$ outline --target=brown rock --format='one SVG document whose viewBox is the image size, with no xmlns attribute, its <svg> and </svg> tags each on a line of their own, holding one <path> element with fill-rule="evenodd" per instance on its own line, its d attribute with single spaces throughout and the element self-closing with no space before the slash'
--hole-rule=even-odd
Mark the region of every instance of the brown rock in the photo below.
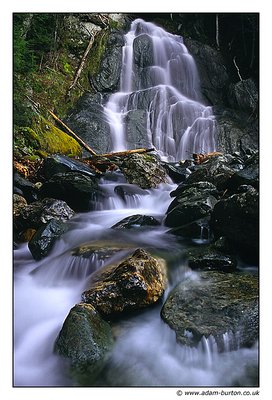
<svg viewBox="0 0 272 400">
<path fill-rule="evenodd" d="M 90 303 L 100 312 L 107 315 L 111 314 L 120 313 L 124 311 L 140 309 L 156 302 L 163 295 L 167 282 L 165 261 L 155 258 L 142 249 L 137 249 L 133 254 L 118 265 L 106 267 L 99 271 L 93 276 L 90 288 L 81 295 L 84 302 Z"/>
</svg>

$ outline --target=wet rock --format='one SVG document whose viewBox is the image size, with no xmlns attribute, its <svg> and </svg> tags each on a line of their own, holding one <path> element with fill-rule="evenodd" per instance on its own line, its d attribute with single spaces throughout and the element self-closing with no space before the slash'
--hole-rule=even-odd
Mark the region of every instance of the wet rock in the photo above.
<svg viewBox="0 0 272 400">
<path fill-rule="evenodd" d="M 165 221 L 165 225 L 171 227 L 177 227 L 185 225 L 201 219 L 209 217 L 210 213 L 217 201 L 217 199 L 210 193 L 214 193 L 216 189 L 213 185 L 211 187 L 203 182 L 201 184 L 197 184 L 187 185 L 183 188 L 177 190 L 178 195 L 173 201 L 170 205 L 167 211 Z M 201 185 L 204 189 L 200 190 Z"/>
<path fill-rule="evenodd" d="M 171 198 L 172 197 L 177 197 L 182 196 L 193 195 L 199 192 L 204 192 L 212 195 L 217 198 L 219 195 L 219 193 L 216 187 L 216 186 L 209 182 L 203 181 L 196 182 L 191 184 L 186 181 L 178 186 L 175 190 L 170 193 Z"/>
<path fill-rule="evenodd" d="M 101 371 L 107 359 L 107 356 L 113 345 L 113 337 L 110 325 L 105 321 L 101 317 L 91 304 L 78 303 L 70 311 L 64 322 L 61 330 L 56 340 L 54 348 L 55 353 L 69 360 L 72 374 L 76 380 L 80 385 L 91 385 L 95 378 Z"/>
<path fill-rule="evenodd" d="M 176 227 L 169 230 L 168 233 L 169 233 L 186 238 L 201 240 L 202 241 L 209 240 L 211 235 L 210 230 L 209 223 L 210 219 L 208 216 L 207 218 L 203 218 L 199 220 L 191 222 L 191 223 Z"/>
<path fill-rule="evenodd" d="M 114 188 L 114 192 L 125 202 L 126 202 L 128 197 L 132 197 L 136 195 L 144 195 L 148 194 L 148 192 L 136 186 L 128 185 L 118 185 Z"/>
<path fill-rule="evenodd" d="M 233 255 L 229 254 L 225 254 L 216 250 L 216 248 L 212 245 L 208 246 L 204 246 L 192 248 L 187 251 L 188 265 L 191 269 L 196 270 L 217 270 L 221 271 L 228 272 L 235 270 L 237 265 L 237 260 Z"/>
<path fill-rule="evenodd" d="M 165 171 L 160 165 L 158 161 L 154 156 L 150 155 L 133 154 L 125 158 L 120 168 L 124 174 L 129 183 L 134 184 L 139 186 L 143 189 L 153 188 L 157 187 L 161 183 L 167 182 L 167 176 Z"/>
<path fill-rule="evenodd" d="M 231 178 L 229 184 L 230 188 L 236 188 L 240 186 L 241 185 L 248 185 L 252 186 L 256 189 L 260 188 L 259 187 L 259 153 L 257 152 L 249 158 L 245 163 L 244 168 L 236 172 L 235 173 Z"/>
<path fill-rule="evenodd" d="M 21 208 L 19 212 L 15 215 L 14 222 L 14 229 L 16 234 L 18 235 L 29 228 L 34 229 L 38 229 L 39 227 L 53 219 L 59 220 L 63 222 L 68 220 L 74 215 L 74 211 L 69 207 L 65 201 L 50 198 L 46 198 L 40 201 L 34 202 Z"/>
<path fill-rule="evenodd" d="M 121 32 L 116 31 L 112 31 L 109 36 L 106 46 L 106 48 L 101 61 L 100 66 L 98 73 L 94 76 L 90 77 L 91 85 L 99 92 L 107 92 L 112 91 L 117 88 L 119 83 L 122 65 L 122 47 L 124 44 L 124 38 Z"/>
<path fill-rule="evenodd" d="M 189 346 L 196 346 L 204 335 L 207 339 L 210 335 L 214 336 L 217 342 L 219 351 L 224 351 L 223 333 L 230 332 L 237 338 L 232 348 L 238 347 L 238 341 L 241 347 L 248 346 L 252 346 L 258 338 L 258 319 L 256 318 L 258 306 L 258 280 L 257 276 L 250 275 L 239 273 L 226 273 L 214 271 L 204 271 L 199 274 L 199 278 L 194 279 L 189 278 L 182 282 L 171 292 L 162 309 L 161 314 L 163 319 L 176 333 L 178 341 Z"/>
<path fill-rule="evenodd" d="M 141 68 L 142 68 L 154 65 L 153 50 L 153 45 L 152 40 L 150 36 L 146 34 L 141 34 L 134 39 L 133 46 L 133 51 L 134 61 L 137 66 Z"/>
<path fill-rule="evenodd" d="M 95 176 L 95 175 L 88 166 L 79 161 L 75 160 L 63 155 L 56 154 L 48 157 L 44 159 L 43 166 L 41 170 L 42 176 L 46 179 L 50 179 L 54 174 L 61 173 L 76 171 L 91 176 Z"/>
<path fill-rule="evenodd" d="M 144 148 L 148 148 L 152 147 L 152 146 L 148 137 L 146 128 L 147 124 L 147 114 L 146 110 L 132 110 L 127 113 L 125 117 L 126 135 L 127 149 Z"/>
<path fill-rule="evenodd" d="M 160 222 L 153 217 L 144 215 L 137 214 L 128 217 L 118 222 L 110 228 L 117 229 L 133 229 L 146 226 L 156 226 L 160 225 Z"/>
<path fill-rule="evenodd" d="M 230 85 L 229 90 L 229 99 L 231 106 L 235 109 L 240 109 L 248 113 L 252 113 L 257 111 L 258 105 L 258 92 L 255 84 L 252 79 L 246 79 Z"/>
<path fill-rule="evenodd" d="M 137 249 L 133 254 L 117 266 L 112 266 L 106 267 L 97 272 L 92 278 L 92 282 L 89 288 L 82 295 L 83 301 L 94 305 L 97 310 L 102 314 L 110 315 L 143 308 L 157 302 L 163 294 L 167 284 L 166 269 L 164 261 L 156 259 L 142 249 Z"/>
<path fill-rule="evenodd" d="M 31 239 L 28 244 L 29 249 L 32 255 L 35 260 L 40 260 L 48 255 L 53 246 L 56 241 L 61 235 L 67 231 L 67 226 L 63 221 L 52 219 L 44 225 L 40 227 Z"/>
<path fill-rule="evenodd" d="M 224 236 L 240 250 L 241 248 L 246 250 L 251 254 L 256 256 L 258 255 L 259 233 L 259 200 L 258 192 L 253 187 L 249 187 L 247 191 L 245 192 L 235 194 L 225 199 L 220 200 L 215 206 L 211 215 L 211 226 L 216 236 Z"/>
<path fill-rule="evenodd" d="M 67 172 L 65 173 L 61 173 L 55 174 L 52 178 L 45 182 L 41 189 L 42 195 L 46 197 L 52 197 L 66 201 L 69 206 L 76 212 L 81 212 L 88 211 L 92 209 L 95 203 L 102 194 L 103 193 L 99 190 L 96 178 L 77 172 Z"/>
<path fill-rule="evenodd" d="M 14 193 L 23 196 L 27 201 L 29 203 L 33 202 L 38 200 L 38 190 L 33 183 L 24 178 L 17 173 L 14 173 L 13 186 L 14 184 Z"/>
<path fill-rule="evenodd" d="M 64 121 L 67 125 L 91 147 L 98 154 L 110 152 L 112 147 L 111 144 L 111 138 L 110 127 L 104 116 L 103 105 L 107 102 L 108 95 L 99 93 L 93 94 L 89 93 L 85 93 L 79 100 L 74 108 Z M 83 150 L 83 154 L 87 156 L 91 155 L 87 151 Z"/>
<path fill-rule="evenodd" d="M 166 170 L 166 174 L 167 173 L 174 183 L 179 183 L 185 181 L 189 174 L 185 167 L 182 167 L 178 165 L 173 165 L 169 163 L 162 163 L 163 168 Z"/>
</svg>

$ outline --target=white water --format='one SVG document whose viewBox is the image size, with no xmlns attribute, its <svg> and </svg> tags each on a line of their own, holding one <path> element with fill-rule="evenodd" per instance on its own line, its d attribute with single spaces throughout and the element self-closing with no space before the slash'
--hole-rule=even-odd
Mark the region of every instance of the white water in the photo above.
<svg viewBox="0 0 272 400">
<path fill-rule="evenodd" d="M 105 108 L 106 117 L 110 125 L 112 138 L 112 146 L 114 151 L 123 150 L 129 148 L 130 144 L 127 139 L 126 124 L 126 117 L 128 113 L 134 110 L 144 109 L 147 113 L 147 117 L 145 131 L 151 147 L 155 147 L 159 154 L 171 161 L 191 158 L 192 153 L 202 153 L 215 151 L 215 134 L 216 130 L 215 121 L 211 107 L 202 104 L 200 92 L 198 72 L 193 58 L 189 53 L 181 37 L 169 33 L 149 22 L 138 19 L 132 23 L 131 29 L 125 36 L 126 43 L 123 49 L 123 66 L 121 76 L 120 91 L 111 96 Z M 136 38 L 147 37 L 151 47 L 152 56 L 151 60 L 143 61 L 141 66 L 135 59 L 134 43 Z"/>
<path fill-rule="evenodd" d="M 106 263 L 96 254 L 89 258 L 75 256 L 72 251 L 78 246 L 88 243 L 106 243 L 108 247 L 121 247 L 120 251 L 105 262 L 117 261 L 137 247 L 143 247 L 167 259 L 170 270 L 170 284 L 165 294 L 165 298 L 174 286 L 185 278 L 198 279 L 198 274 L 190 272 L 183 260 L 181 244 L 176 242 L 173 236 L 167 234 L 165 226 L 152 227 L 137 231 L 129 230 L 125 232 L 109 229 L 123 218 L 136 214 L 152 215 L 161 222 L 172 199 L 169 195 L 174 186 L 165 184 L 156 189 L 141 191 L 132 185 L 127 186 L 132 192 L 121 198 L 115 192 L 116 185 L 128 185 L 121 179 L 116 182 L 104 179 L 101 183 L 101 188 L 107 196 L 103 203 L 98 203 L 95 211 L 77 215 L 68 222 L 69 230 L 55 245 L 49 256 L 38 262 L 34 261 L 26 245 L 20 245 L 14 252 L 14 386 L 68 386 L 74 384 L 67 378 L 67 371 L 61 360 L 53 354 L 54 342 L 70 309 L 81 300 L 81 294 L 86 288 L 90 274 Z M 148 107 L 147 131 L 152 145 L 158 149 L 160 154 L 170 160 L 183 158 L 194 151 L 214 151 L 214 119 L 210 108 L 203 105 L 200 101 L 198 77 L 194 62 L 184 45 L 180 37 L 169 34 L 149 23 L 137 20 L 132 25 L 131 31 L 127 34 L 123 54 L 123 67 L 120 92 L 112 95 L 105 109 L 111 125 L 114 150 L 120 150 L 127 147 L 124 117 L 128 110 L 136 109 L 148 90 L 152 92 L 152 100 Z M 207 386 L 250 385 L 254 384 L 247 369 L 257 367 L 258 347 L 229 351 L 232 338 L 229 333 L 224 334 L 225 352 L 219 354 L 213 337 L 203 338 L 198 347 L 194 349 L 177 344 L 175 334 L 160 318 L 161 305 L 127 319 L 115 327 L 119 333 L 107 367 L 97 383 L 112 386 Z M 135 74 L 135 67 L 133 59 L 133 39 L 144 32 L 151 38 L 154 52 L 154 65 L 148 67 L 154 85 L 146 88 Z M 195 240 L 202 243 L 201 237 Z"/>
</svg>

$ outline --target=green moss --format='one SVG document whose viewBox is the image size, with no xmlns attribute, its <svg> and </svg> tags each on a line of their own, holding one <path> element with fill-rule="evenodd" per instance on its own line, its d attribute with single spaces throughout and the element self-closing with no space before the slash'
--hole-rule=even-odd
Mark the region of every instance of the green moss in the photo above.
<svg viewBox="0 0 272 400">
<path fill-rule="evenodd" d="M 21 131 L 24 135 L 25 142 L 29 146 L 36 150 L 37 154 L 41 155 L 41 152 L 46 154 L 50 154 L 59 153 L 68 155 L 73 156 L 81 156 L 81 148 L 79 144 L 71 137 L 56 127 L 49 121 L 42 117 L 38 117 L 35 121 L 33 125 L 33 129 L 27 127 L 22 129 Z"/>
</svg>

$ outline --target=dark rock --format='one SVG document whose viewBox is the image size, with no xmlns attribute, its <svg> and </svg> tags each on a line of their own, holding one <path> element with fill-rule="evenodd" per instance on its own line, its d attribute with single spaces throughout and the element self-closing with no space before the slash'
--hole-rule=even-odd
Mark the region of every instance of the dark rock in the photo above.
<svg viewBox="0 0 272 400">
<path fill-rule="evenodd" d="M 258 107 L 258 92 L 255 84 L 252 79 L 246 79 L 230 85 L 229 90 L 229 100 L 232 108 L 237 109 L 237 108 L 250 114 L 256 112 Z"/>
<path fill-rule="evenodd" d="M 237 348 L 239 343 L 241 347 L 248 346 L 252 346 L 258 338 L 258 319 L 256 319 L 258 307 L 258 278 L 255 276 L 237 273 L 226 273 L 214 271 L 204 271 L 199 274 L 200 279 L 187 279 L 179 284 L 170 294 L 163 307 L 161 313 L 162 318 L 176 332 L 177 340 L 184 344 L 195 347 L 204 335 L 207 339 L 211 334 L 215 337 L 219 351 L 223 351 L 224 347 L 223 334 L 228 333 L 238 336 L 236 343 L 233 343 L 233 348 Z"/>
<path fill-rule="evenodd" d="M 155 157 L 150 155 L 132 154 L 124 159 L 123 163 L 120 167 L 122 172 L 123 172 L 129 183 L 138 185 L 143 189 L 153 188 L 157 187 L 161 183 L 167 182 L 167 176 L 165 171 L 160 165 L 158 161 Z"/>
<path fill-rule="evenodd" d="M 146 34 L 141 34 L 134 39 L 133 44 L 133 51 L 134 61 L 137 66 L 141 68 L 142 68 L 154 65 L 153 49 L 153 45 L 152 40 L 150 36 Z"/>
<path fill-rule="evenodd" d="M 142 195 L 146 195 L 148 192 L 136 186 L 128 185 L 128 184 L 126 185 L 117 185 L 114 189 L 114 191 L 125 203 L 128 196 Z"/>
<path fill-rule="evenodd" d="M 189 184 L 196 183 L 202 181 L 206 181 L 214 184 L 219 191 L 225 190 L 228 186 L 228 182 L 231 177 L 234 173 L 234 169 L 229 166 L 230 159 L 227 155 L 223 156 L 224 155 L 218 155 L 208 159 L 207 161 L 200 165 L 198 167 L 194 172 L 191 173 L 184 183 Z"/>
<path fill-rule="evenodd" d="M 61 235 L 67 231 L 67 226 L 63 221 L 52 219 L 45 224 L 45 225 L 40 227 L 29 242 L 28 245 L 30 251 L 32 255 L 35 260 L 39 260 L 47 256 L 51 250 L 55 242 Z"/>
<path fill-rule="evenodd" d="M 186 169 L 186 168 L 168 163 L 162 163 L 163 168 L 167 171 L 166 172 L 175 184 L 176 183 L 180 183 L 184 181 L 188 176 L 189 175 L 187 170 Z"/>
<path fill-rule="evenodd" d="M 111 228 L 116 229 L 133 229 L 146 226 L 156 226 L 160 225 L 159 221 L 154 218 L 155 217 L 143 215 L 137 214 L 138 215 L 133 215 L 123 219 L 111 227 Z"/>
<path fill-rule="evenodd" d="M 78 384 L 87 386 L 92 384 L 95 378 L 101 371 L 106 362 L 107 356 L 113 345 L 113 337 L 110 325 L 101 318 L 99 314 L 91 304 L 78 303 L 70 311 L 55 342 L 54 351 L 57 354 L 69 360 L 71 365 L 71 371 Z"/>
<path fill-rule="evenodd" d="M 143 308 L 156 302 L 160 299 L 164 292 L 167 283 L 165 262 L 161 260 L 156 259 L 142 249 L 137 249 L 133 254 L 117 266 L 109 266 L 101 269 L 92 276 L 92 282 L 89 288 L 82 295 L 83 301 L 94 305 L 97 310 L 103 314 L 110 315 Z"/>
<path fill-rule="evenodd" d="M 33 202 L 38 200 L 38 190 L 33 183 L 29 181 L 21 176 L 16 172 L 14 175 L 13 183 L 14 187 L 14 193 L 23 196 L 27 201 L 29 203 Z"/>
<path fill-rule="evenodd" d="M 187 253 L 188 261 L 188 265 L 191 269 L 195 270 L 217 270 L 225 272 L 229 272 L 235 270 L 237 265 L 237 259 L 232 255 L 228 254 L 224 254 L 216 250 L 214 246 L 210 245 L 206 246 L 197 247 L 189 249 Z"/>
<path fill-rule="evenodd" d="M 219 193 L 215 185 L 209 182 L 205 181 L 198 181 L 200 182 L 192 183 L 185 183 L 185 182 L 181 184 L 173 191 L 170 194 L 171 197 L 188 196 L 194 195 L 198 193 L 199 192 L 203 193 L 204 192 L 213 195 L 214 197 L 218 197 Z"/>
<path fill-rule="evenodd" d="M 248 185 L 252 186 L 256 189 L 260 188 L 259 187 L 259 154 L 257 151 L 257 153 L 250 157 L 245 163 L 245 164 L 244 168 L 236 172 L 235 173 L 231 178 L 229 182 L 229 185 L 231 189 L 236 188 L 242 185 L 244 185 L 248 186 Z"/>
<path fill-rule="evenodd" d="M 100 65 L 99 72 L 94 76 L 90 78 L 92 86 L 99 92 L 107 92 L 112 91 L 117 88 L 119 83 L 122 65 L 122 47 L 124 44 L 124 38 L 121 32 L 115 31 L 110 33 L 104 54 Z"/>
<path fill-rule="evenodd" d="M 226 87 L 229 81 L 229 79 L 225 65 L 225 62 L 220 52 L 214 48 L 206 44 L 193 40 L 185 37 L 184 42 L 189 51 L 193 56 L 196 63 L 200 78 L 201 89 L 202 94 L 211 105 L 217 105 L 224 104 L 226 95 Z"/>
<path fill-rule="evenodd" d="M 170 229 L 168 232 L 169 233 L 186 238 L 194 239 L 202 241 L 210 240 L 211 233 L 210 230 L 209 222 L 210 218 L 208 217 L 187 224 Z"/>
<path fill-rule="evenodd" d="M 220 200 L 215 206 L 211 215 L 211 226 L 216 236 L 226 236 L 228 240 L 241 250 L 242 248 L 247 250 L 250 254 L 257 256 L 258 255 L 259 233 L 259 205 L 258 192 L 252 187 L 245 192 L 235 194 L 225 199 Z"/>
<path fill-rule="evenodd" d="M 85 93 L 79 100 L 72 111 L 64 121 L 64 122 L 98 154 L 110 152 L 111 150 L 111 138 L 110 127 L 105 118 L 103 107 L 103 105 L 107 100 L 108 96 L 100 93 L 93 94 L 89 93 Z M 83 149 L 83 154 L 88 156 L 91 154 L 84 150 Z"/>
<path fill-rule="evenodd" d="M 91 210 L 97 200 L 102 194 L 98 187 L 97 180 L 93 177 L 77 172 L 69 172 L 65 173 L 60 173 L 53 175 L 54 176 L 43 184 L 41 191 L 42 195 L 48 197 L 52 197 L 66 201 L 69 206 L 76 212 L 83 212 Z"/>
<path fill-rule="evenodd" d="M 79 161 L 75 160 L 63 155 L 56 154 L 48 157 L 44 159 L 43 165 L 41 171 L 42 176 L 46 179 L 50 179 L 54 174 L 68 172 L 76 171 L 91 176 L 96 176 L 93 172 L 88 166 L 83 163 Z"/>
<path fill-rule="evenodd" d="M 19 212 L 15 216 L 14 221 L 14 225 L 15 231 L 19 234 L 29 228 L 36 229 L 50 221 L 51 219 L 55 219 L 59 220 L 63 222 L 70 219 L 74 215 L 74 211 L 63 201 L 50 198 L 46 198 L 41 201 L 34 202 L 21 208 Z"/>
<path fill-rule="evenodd" d="M 209 217 L 210 213 L 217 201 L 217 199 L 208 191 L 211 189 L 201 191 L 193 185 L 188 185 L 184 191 L 177 197 L 173 201 L 170 205 L 167 211 L 165 220 L 164 222 L 166 226 L 173 227 L 179 227 L 193 222 L 201 219 Z"/>
</svg>

